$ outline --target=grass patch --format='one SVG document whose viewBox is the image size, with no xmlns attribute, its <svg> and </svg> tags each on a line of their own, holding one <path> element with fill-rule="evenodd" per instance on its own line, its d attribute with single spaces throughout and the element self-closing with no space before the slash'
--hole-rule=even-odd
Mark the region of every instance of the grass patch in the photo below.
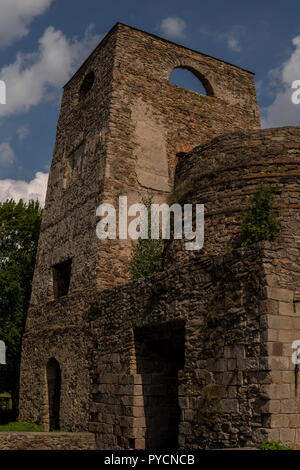
<svg viewBox="0 0 300 470">
<path fill-rule="evenodd" d="M 266 441 L 256 446 L 261 450 L 294 450 L 290 447 L 285 445 L 280 441 Z"/>
<path fill-rule="evenodd" d="M 44 432 L 44 429 L 40 426 L 34 423 L 26 423 L 20 422 L 16 421 L 18 422 L 11 422 L 7 424 L 1 425 L 0 426 L 0 432 Z"/>
</svg>

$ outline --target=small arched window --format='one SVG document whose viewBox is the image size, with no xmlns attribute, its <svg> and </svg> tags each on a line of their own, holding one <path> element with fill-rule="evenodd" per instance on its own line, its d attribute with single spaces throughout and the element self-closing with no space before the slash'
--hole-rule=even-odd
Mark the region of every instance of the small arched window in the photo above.
<svg viewBox="0 0 300 470">
<path fill-rule="evenodd" d="M 192 68 L 188 66 L 181 66 L 173 69 L 170 75 L 170 82 L 182 88 L 188 89 L 204 95 L 213 96 L 213 91 L 212 87 L 207 79 L 199 72 Z"/>
<path fill-rule="evenodd" d="M 85 77 L 83 81 L 79 90 L 79 98 L 80 100 L 84 99 L 91 89 L 93 87 L 95 79 L 95 75 L 93 71 L 90 71 Z"/>
</svg>

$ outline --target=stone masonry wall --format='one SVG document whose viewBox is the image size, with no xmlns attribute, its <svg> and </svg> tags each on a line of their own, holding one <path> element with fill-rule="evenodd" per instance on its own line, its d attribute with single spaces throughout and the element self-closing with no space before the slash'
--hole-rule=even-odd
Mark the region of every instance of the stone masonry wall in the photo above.
<svg viewBox="0 0 300 470">
<path fill-rule="evenodd" d="M 131 250 L 131 243 L 126 240 L 100 240 L 96 237 L 95 230 L 97 222 L 96 209 L 101 202 L 114 203 L 117 208 L 119 195 L 128 195 L 129 204 L 140 201 L 143 194 L 152 191 L 157 200 L 164 201 L 171 189 L 177 153 L 188 150 L 201 143 L 230 130 L 259 128 L 259 114 L 256 99 L 253 74 L 242 69 L 118 23 L 111 31 L 65 86 L 63 95 L 40 238 L 31 299 L 32 305 L 54 299 L 52 272 L 52 266 L 72 258 L 72 275 L 69 289 L 72 293 L 93 285 L 101 289 L 122 283 L 128 279 L 128 260 Z M 175 86 L 169 82 L 169 75 L 174 68 L 179 66 L 191 68 L 209 83 L 209 97 Z M 84 79 L 90 72 L 94 73 L 94 83 L 87 95 L 82 97 L 80 91 Z"/>
<path fill-rule="evenodd" d="M 54 358 L 58 361 L 61 371 L 60 422 L 60 429 L 64 431 L 71 431 L 75 432 L 88 430 L 89 416 L 90 372 L 87 356 L 87 342 L 86 335 L 87 315 L 93 296 L 92 291 L 86 290 L 83 294 L 66 296 L 38 307 L 33 307 L 27 321 L 27 331 L 23 337 L 22 344 L 22 354 L 20 386 L 19 420 L 26 422 L 36 422 L 42 425 L 45 429 L 49 431 L 49 409 L 48 392 L 46 372 L 49 359 Z"/>
<path fill-rule="evenodd" d="M 110 109 L 110 138 L 107 150 L 107 176 L 104 191 L 106 200 L 118 207 L 118 195 L 127 195 L 129 204 L 141 201 L 142 196 L 150 192 L 153 194 L 153 202 L 165 202 L 173 186 L 174 171 L 177 161 L 177 154 L 188 151 L 196 146 L 226 132 L 237 130 L 259 129 L 260 125 L 253 74 L 224 62 L 123 25 L 118 25 Z M 111 244 L 111 240 L 104 240 L 98 266 L 98 285 L 109 287 L 129 279 L 128 272 L 128 260 L 131 250 L 131 243 L 123 240 Z M 169 80 L 171 72 L 175 67 L 182 67 L 194 71 L 202 80 L 208 91 L 206 96 L 174 85 Z"/>
<path fill-rule="evenodd" d="M 180 330 L 184 329 L 184 363 L 178 371 L 178 402 L 180 409 L 178 435 L 180 448 L 232 447 L 245 445 L 264 439 L 269 425 L 262 404 L 267 404 L 267 399 L 263 400 L 264 383 L 269 383 L 269 368 L 265 341 L 267 337 L 267 324 L 263 320 L 266 306 L 265 277 L 261 262 L 265 252 L 262 244 L 251 248 L 238 250 L 232 254 L 213 258 L 197 256 L 188 264 L 180 265 L 152 278 L 105 291 L 99 294 L 91 312 L 91 330 L 94 341 L 90 346 L 93 377 L 90 431 L 95 433 L 98 449 L 151 448 L 160 425 L 165 425 L 163 410 L 153 407 L 156 401 L 165 400 L 166 382 L 161 367 L 169 350 L 180 361 L 181 342 L 172 345 L 172 340 L 180 335 Z M 139 370 L 137 358 L 140 344 L 155 343 L 158 338 L 164 341 L 166 349 L 157 362 L 153 362 L 148 350 L 148 370 Z M 154 420 L 156 427 L 153 433 L 152 424 Z"/>
<path fill-rule="evenodd" d="M 178 445 L 182 448 L 205 448 L 241 446 L 268 439 L 280 439 L 286 442 L 299 443 L 300 409 L 298 394 L 298 369 L 291 361 L 291 342 L 300 339 L 299 310 L 299 158 L 300 128 L 260 130 L 253 75 L 247 71 L 118 23 L 67 84 L 64 92 L 42 226 L 30 308 L 23 343 L 20 392 L 20 420 L 39 422 L 47 429 L 50 425 L 46 369 L 49 359 L 56 358 L 61 370 L 60 426 L 63 431 L 89 431 L 95 434 L 98 449 L 137 449 Z M 170 194 L 177 160 L 175 195 L 181 203 L 205 203 L 205 247 L 201 252 L 185 253 L 180 244 L 172 243 L 168 247 L 165 271 L 147 280 L 128 282 L 128 261 L 132 245 L 125 240 L 98 241 L 95 231 L 97 222 L 96 209 L 100 202 L 117 203 L 118 195 L 127 195 L 130 204 L 152 190 L 156 201 L 164 201 Z M 283 221 L 280 235 L 274 244 L 262 243 L 232 252 L 230 246 L 239 233 L 241 210 L 247 207 L 260 181 L 277 182 L 276 206 Z M 169 84 L 169 76 L 174 67 L 185 67 L 196 72 L 208 90 L 208 97 Z M 72 258 L 69 292 L 58 299 L 54 294 L 52 266 Z M 95 81 L 89 93 L 82 99 L 80 90 L 85 77 L 93 70 Z M 177 153 L 190 151 L 197 144 L 197 149 L 178 158 Z"/>
<path fill-rule="evenodd" d="M 93 434 L 89 433 L 52 433 L 30 432 L 0 432 L 0 450 L 11 450 L 15 451 L 18 450 L 95 450 L 95 439 Z"/>
<path fill-rule="evenodd" d="M 262 261 L 266 275 L 266 283 L 265 292 L 267 299 L 264 303 L 263 309 L 264 313 L 261 318 L 261 323 L 266 328 L 264 338 L 269 370 L 268 380 L 263 387 L 263 396 L 266 400 L 261 409 L 264 413 L 264 424 L 268 429 L 267 436 L 268 440 L 281 440 L 299 447 L 300 439 L 300 404 L 298 366 L 292 362 L 292 353 L 296 350 L 292 348 L 292 342 L 300 340 L 300 317 L 299 300 L 300 270 L 299 261 L 300 251 L 299 247 L 291 246 L 284 248 L 282 244 L 270 244 L 262 257 Z"/>
<path fill-rule="evenodd" d="M 61 429 L 68 431 L 88 430 L 96 435 L 97 449 L 153 448 L 156 439 L 162 439 L 164 434 L 158 436 L 157 429 L 163 428 L 165 434 L 174 429 L 180 448 L 204 448 L 246 446 L 253 442 L 276 439 L 295 444 L 299 443 L 299 421 L 300 411 L 297 370 L 291 360 L 291 342 L 300 339 L 298 284 L 299 286 L 299 251 L 295 248 L 284 248 L 279 244 L 266 242 L 215 257 L 204 256 L 201 252 L 191 259 L 149 279 L 127 284 L 98 293 L 87 291 L 83 294 L 70 296 L 56 303 L 56 316 L 50 315 L 54 305 L 49 304 L 40 311 L 40 321 L 32 319 L 30 326 L 37 334 L 25 336 L 25 349 L 28 353 L 23 354 L 23 383 L 20 407 L 22 420 L 48 424 L 43 419 L 48 416 L 44 375 L 47 358 L 57 357 L 62 369 L 61 402 Z M 63 327 L 68 310 L 84 312 L 80 338 L 74 329 Z M 167 428 L 164 411 L 174 408 L 177 400 L 179 419 L 173 428 Z M 170 379 L 176 389 L 171 406 L 166 399 Z M 176 365 L 172 373 L 166 369 Z"/>
<path fill-rule="evenodd" d="M 270 183 L 277 186 L 274 208 L 282 220 L 282 228 L 278 242 L 282 242 L 286 246 L 298 246 L 300 224 L 299 209 L 300 174 L 299 170 L 300 156 L 300 127 L 284 127 L 280 128 L 260 130 L 243 133 L 239 132 L 229 134 L 215 139 L 211 142 L 195 149 L 181 158 L 177 166 L 174 197 L 175 202 L 195 204 L 204 204 L 205 210 L 205 237 L 203 250 L 207 254 L 223 253 L 234 245 L 240 235 L 241 213 L 247 209 L 252 202 L 254 194 L 261 183 Z M 166 262 L 167 266 L 177 262 L 182 257 L 191 256 L 183 246 L 184 240 L 176 240 L 168 244 Z"/>
<path fill-rule="evenodd" d="M 20 417 L 25 420 L 37 421 L 49 428 L 49 410 L 46 373 L 47 362 L 52 358 L 58 361 L 62 373 L 61 424 L 63 430 L 86 430 L 88 425 L 90 372 L 87 362 L 89 333 L 86 329 L 89 306 L 96 292 L 129 281 L 128 262 L 131 251 L 131 242 L 126 240 L 99 240 L 96 235 L 96 209 L 101 202 L 118 203 L 118 195 L 127 195 L 129 204 L 136 202 L 148 191 L 153 191 L 155 200 L 164 201 L 171 190 L 177 153 L 187 150 L 228 130 L 259 128 L 259 116 L 256 99 L 253 74 L 234 66 L 118 23 L 79 69 L 64 88 L 40 237 L 25 335 L 23 341 L 20 388 Z M 198 75 L 207 88 L 208 97 L 177 87 L 169 82 L 169 76 L 174 67 L 187 67 Z M 56 299 L 53 267 L 61 263 L 71 261 L 70 282 L 66 294 Z M 84 96 L 82 89 L 89 83 L 93 84 Z M 95 81 L 89 82 L 92 73 Z"/>
</svg>

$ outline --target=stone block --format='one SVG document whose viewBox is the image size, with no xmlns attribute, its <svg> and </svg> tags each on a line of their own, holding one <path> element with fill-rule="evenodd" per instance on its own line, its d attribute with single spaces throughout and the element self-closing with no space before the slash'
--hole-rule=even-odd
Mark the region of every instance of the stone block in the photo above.
<svg viewBox="0 0 300 470">
<path fill-rule="evenodd" d="M 189 398 L 187 397 L 179 397 L 178 402 L 181 409 L 185 409 L 189 408 Z"/>
<path fill-rule="evenodd" d="M 269 299 L 265 299 L 267 300 L 262 300 L 259 305 L 261 315 L 262 314 L 268 314 L 277 315 L 279 311 L 279 305 L 278 301 Z"/>
<path fill-rule="evenodd" d="M 290 417 L 290 427 L 293 428 L 300 428 L 300 414 L 291 414 Z"/>
<path fill-rule="evenodd" d="M 281 405 L 280 412 L 282 413 L 289 414 L 293 414 L 297 413 L 297 404 L 295 399 L 291 398 L 292 399 L 285 399 L 281 400 Z"/>
<path fill-rule="evenodd" d="M 145 411 L 144 407 L 133 406 L 132 409 L 132 416 L 137 417 L 145 417 Z"/>
<path fill-rule="evenodd" d="M 137 438 L 139 439 L 135 439 L 135 444 L 134 448 L 137 450 L 142 450 L 146 448 L 146 441 L 145 439 Z"/>
<path fill-rule="evenodd" d="M 278 370 L 283 371 L 289 370 L 290 366 L 290 362 L 291 362 L 289 357 L 283 357 L 285 356 L 279 357 L 275 356 L 271 356 L 268 358 L 268 362 L 271 370 L 274 371 Z"/>
<path fill-rule="evenodd" d="M 278 341 L 278 330 L 274 329 L 266 328 L 263 332 L 262 330 L 261 337 L 262 341 L 269 342 L 273 342 Z"/>
<path fill-rule="evenodd" d="M 294 295 L 294 291 L 292 290 L 276 287 L 266 287 L 266 289 L 267 297 L 274 300 L 277 300 L 285 302 L 293 302 Z"/>
<path fill-rule="evenodd" d="M 273 428 L 285 428 L 289 426 L 289 416 L 285 414 L 272 414 L 270 418 L 270 427 Z"/>
<path fill-rule="evenodd" d="M 261 413 L 267 413 L 265 414 L 273 413 L 277 414 L 281 413 L 281 400 L 277 400 L 271 399 L 273 400 L 268 400 L 266 401 L 260 406 L 259 411 Z"/>
<path fill-rule="evenodd" d="M 184 412 L 184 421 L 191 422 L 193 422 L 195 418 L 196 413 L 195 412 L 194 410 L 189 409 L 185 409 Z"/>
<path fill-rule="evenodd" d="M 288 400 L 291 396 L 291 389 L 289 384 L 263 384 L 261 387 L 261 394 L 268 399 L 284 399 L 288 398 Z"/>
<path fill-rule="evenodd" d="M 236 369 L 237 365 L 237 360 L 235 359 L 228 359 L 227 362 L 227 370 L 230 371 L 234 371 Z"/>
<path fill-rule="evenodd" d="M 291 303 L 283 302 L 279 302 L 279 313 L 280 315 L 289 316 L 293 316 L 295 315 L 294 308 L 294 304 L 290 302 Z"/>
<path fill-rule="evenodd" d="M 296 334 L 294 330 L 287 330 L 281 329 L 283 330 L 278 330 L 278 339 L 279 341 L 284 343 L 289 342 L 291 343 L 292 342 L 295 340 L 300 339 L 298 335 Z"/>
<path fill-rule="evenodd" d="M 284 429 L 280 429 L 280 441 L 281 441 L 285 444 L 289 444 L 295 442 L 295 438 L 296 434 L 295 429 L 291 429 L 285 428 Z"/>
<path fill-rule="evenodd" d="M 238 413 L 239 411 L 239 403 L 237 399 L 224 399 L 222 400 L 221 401 L 221 407 L 223 412 L 226 413 Z"/>
</svg>

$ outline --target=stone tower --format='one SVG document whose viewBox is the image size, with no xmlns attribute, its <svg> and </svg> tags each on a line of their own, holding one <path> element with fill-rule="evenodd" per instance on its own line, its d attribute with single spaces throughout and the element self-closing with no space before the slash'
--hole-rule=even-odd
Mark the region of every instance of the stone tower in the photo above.
<svg viewBox="0 0 300 470">
<path fill-rule="evenodd" d="M 91 336 L 90 310 L 96 296 L 103 291 L 109 297 L 117 286 L 129 280 L 128 265 L 131 244 L 125 240 L 99 240 L 96 236 L 96 209 L 103 201 L 117 205 L 119 195 L 127 195 L 129 202 L 139 202 L 143 193 L 152 192 L 157 201 L 164 201 L 172 189 L 174 172 L 178 156 L 225 133 L 259 129 L 260 125 L 253 74 L 235 66 L 117 22 L 66 85 L 64 89 L 50 174 L 32 289 L 31 303 L 23 343 L 20 402 L 20 420 L 41 422 L 46 428 L 59 428 L 72 431 L 87 430 L 91 421 L 91 385 L 99 371 L 95 365 L 99 338 Z M 203 95 L 173 85 L 169 80 L 173 68 L 184 68 L 194 73 L 205 87 L 207 94 Z M 112 315 L 117 319 L 120 312 L 115 311 Z"/>
</svg>

